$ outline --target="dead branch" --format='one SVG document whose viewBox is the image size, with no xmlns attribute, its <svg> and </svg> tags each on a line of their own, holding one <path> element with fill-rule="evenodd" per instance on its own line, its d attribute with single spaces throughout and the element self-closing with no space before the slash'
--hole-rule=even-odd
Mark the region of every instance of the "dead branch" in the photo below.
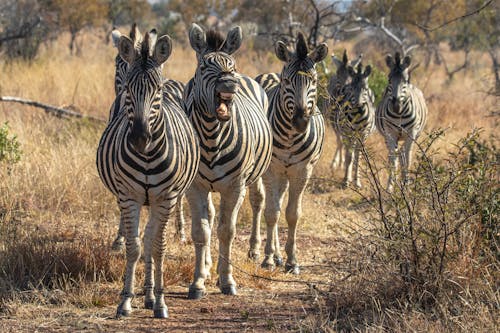
<svg viewBox="0 0 500 333">
<path fill-rule="evenodd" d="M 52 115 L 62 118 L 66 118 L 67 119 L 71 118 L 75 118 L 88 119 L 97 122 L 106 122 L 106 120 L 98 117 L 88 116 L 90 115 L 84 115 L 80 113 L 65 109 L 39 102 L 22 98 L 9 96 L 0 96 L 0 102 L 9 102 L 18 103 L 44 109 L 45 112 Z"/>
</svg>

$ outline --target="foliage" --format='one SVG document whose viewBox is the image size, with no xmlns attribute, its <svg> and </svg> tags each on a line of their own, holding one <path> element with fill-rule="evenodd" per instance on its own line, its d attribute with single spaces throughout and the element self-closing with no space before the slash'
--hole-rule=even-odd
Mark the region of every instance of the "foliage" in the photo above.
<svg viewBox="0 0 500 333">
<path fill-rule="evenodd" d="M 372 65 L 372 70 L 368 80 L 369 87 L 371 88 L 375 96 L 375 101 L 374 106 L 378 105 L 382 99 L 384 92 L 388 82 L 387 74 L 376 66 Z"/>
<path fill-rule="evenodd" d="M 0 128 L 0 163 L 5 163 L 10 166 L 18 162 L 21 158 L 22 152 L 20 148 L 20 144 L 17 139 L 16 135 L 9 136 L 9 129 L 8 124 L 6 121 Z"/>
<path fill-rule="evenodd" d="M 107 18 L 112 26 L 124 25 L 128 25 L 134 22 L 140 23 L 147 15 L 150 11 L 150 6 L 147 0 L 104 0 L 107 5 Z"/>
</svg>

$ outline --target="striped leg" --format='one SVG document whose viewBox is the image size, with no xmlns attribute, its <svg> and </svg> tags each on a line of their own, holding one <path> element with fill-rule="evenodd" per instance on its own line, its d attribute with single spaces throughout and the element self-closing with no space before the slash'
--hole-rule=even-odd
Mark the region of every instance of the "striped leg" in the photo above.
<svg viewBox="0 0 500 333">
<path fill-rule="evenodd" d="M 344 147 L 341 135 L 337 130 L 335 130 L 336 140 L 336 149 L 334 157 L 332 161 L 331 167 L 332 169 L 336 169 L 342 166 L 343 162 L 343 149 Z"/>
<path fill-rule="evenodd" d="M 117 310 L 116 317 L 129 316 L 132 310 L 131 305 L 131 301 L 134 295 L 133 291 L 135 280 L 135 271 L 137 263 L 140 257 L 141 249 L 141 244 L 139 236 L 139 221 L 141 205 L 136 202 L 129 200 L 120 201 L 121 218 L 123 222 L 126 238 L 126 267 L 124 279 L 124 286 L 121 294 L 122 298 Z"/>
<path fill-rule="evenodd" d="M 125 237 L 124 222 L 121 214 L 120 218 L 119 227 L 116 238 L 115 239 L 112 244 L 112 250 L 118 252 L 122 251 L 124 249 L 125 245 Z M 119 201 L 118 204 L 119 206 Z"/>
<path fill-rule="evenodd" d="M 168 310 L 164 300 L 163 268 L 163 264 L 165 255 L 166 240 L 166 228 L 169 220 L 173 214 L 176 207 L 175 199 L 163 201 L 160 204 L 151 208 L 151 217 L 150 221 L 152 224 L 153 237 L 149 238 L 153 240 L 152 245 L 152 256 L 154 264 L 154 292 L 155 300 L 153 309 L 155 318 L 168 318 Z"/>
<path fill-rule="evenodd" d="M 360 158 L 359 160 L 361 149 L 357 146 L 356 145 L 354 152 L 354 178 L 355 186 L 359 189 L 363 188 L 360 180 L 359 169 Z"/>
<path fill-rule="evenodd" d="M 287 185 L 287 179 L 283 176 L 273 173 L 272 170 L 268 170 L 264 177 L 264 182 L 266 189 L 266 194 L 265 217 L 267 228 L 267 236 L 265 248 L 265 257 L 261 265 L 263 268 L 274 269 L 275 265 L 275 257 L 280 249 L 275 247 L 280 245 L 277 240 L 278 234 L 278 223 L 280 215 L 280 211 Z"/>
<path fill-rule="evenodd" d="M 399 157 L 400 159 L 401 172 L 402 178 L 402 182 L 405 184 L 409 183 L 408 182 L 408 170 L 411 164 L 412 156 L 412 151 L 413 147 L 414 139 L 410 137 L 408 137 L 404 143 Z"/>
<path fill-rule="evenodd" d="M 192 225 L 191 232 L 192 238 L 195 248 L 195 254 L 196 258 L 195 262 L 194 279 L 193 283 L 189 286 L 188 299 L 199 299 L 203 297 L 205 293 L 205 281 L 209 273 L 209 268 L 206 264 L 206 258 L 210 256 L 209 252 L 211 232 L 211 228 L 209 220 L 209 192 L 205 189 L 195 183 L 191 187 L 188 191 L 187 194 L 192 217 Z"/>
<path fill-rule="evenodd" d="M 145 296 L 144 305 L 145 309 L 153 309 L 155 300 L 153 290 L 154 285 L 153 272 L 153 266 L 152 249 L 153 239 L 155 231 L 153 229 L 153 220 L 152 222 L 153 214 L 150 207 L 149 214 L 149 220 L 145 228 L 144 239 L 144 258 L 145 268 L 144 291 Z"/>
<path fill-rule="evenodd" d="M 386 139 L 386 145 L 389 152 L 388 159 L 389 157 L 389 174 L 387 186 L 387 190 L 388 192 L 392 192 L 394 183 L 395 173 L 397 169 L 397 162 L 398 144 L 396 140 L 389 136 L 387 136 Z"/>
<path fill-rule="evenodd" d="M 353 163 L 354 157 L 353 159 L 354 151 L 353 147 L 351 144 L 347 144 L 345 148 L 345 175 L 343 183 L 343 187 L 347 187 L 351 184 L 352 180 L 352 171 Z"/>
<path fill-rule="evenodd" d="M 214 206 L 211 193 L 209 191 L 208 196 L 208 219 L 210 231 L 212 232 L 216 214 L 215 206 Z M 210 271 L 213 264 L 212 258 L 211 255 L 211 237 L 209 237 L 208 242 L 207 248 L 205 254 L 205 265 L 207 273 L 207 279 L 210 278 Z"/>
<path fill-rule="evenodd" d="M 290 179 L 289 197 L 286 212 L 286 218 L 288 226 L 288 230 L 287 241 L 285 246 L 285 250 L 287 254 L 287 260 L 285 266 L 285 271 L 295 274 L 299 274 L 300 270 L 296 255 L 296 230 L 299 219 L 302 213 L 302 199 L 308 180 L 312 173 L 312 167 L 309 167 L 303 175 L 304 170 L 301 170 L 302 174 L 296 174 L 296 177 Z"/>
<path fill-rule="evenodd" d="M 235 186 L 230 186 L 228 191 L 221 192 L 221 203 L 220 207 L 221 214 L 217 230 L 219 242 L 219 254 L 217 270 L 219 276 L 220 288 L 222 293 L 228 295 L 236 295 L 236 284 L 232 276 L 231 252 L 233 239 L 235 235 L 238 213 L 244 199 L 246 191 L 246 187 L 242 184 L 239 185 L 235 184 Z"/>
<path fill-rule="evenodd" d="M 262 213 L 264 207 L 265 193 L 262 178 L 259 178 L 256 182 L 249 187 L 250 202 L 251 202 L 253 213 L 252 230 L 250 240 L 250 248 L 248 253 L 248 257 L 253 260 L 258 260 L 260 254 L 261 236 L 260 229 L 260 225 Z"/>
</svg>

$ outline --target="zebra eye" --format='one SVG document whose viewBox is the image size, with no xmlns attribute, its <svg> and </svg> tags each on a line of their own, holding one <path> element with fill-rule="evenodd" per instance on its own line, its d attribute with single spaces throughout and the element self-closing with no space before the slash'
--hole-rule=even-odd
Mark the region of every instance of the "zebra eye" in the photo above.
<svg viewBox="0 0 500 333">
<path fill-rule="evenodd" d="M 289 79 L 287 78 L 283 78 L 282 81 L 284 85 L 290 85 L 291 83 Z"/>
</svg>

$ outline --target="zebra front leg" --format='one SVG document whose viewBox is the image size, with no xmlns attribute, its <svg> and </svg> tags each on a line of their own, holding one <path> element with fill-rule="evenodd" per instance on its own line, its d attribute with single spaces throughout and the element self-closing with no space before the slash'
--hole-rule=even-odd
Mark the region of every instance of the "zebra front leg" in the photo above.
<svg viewBox="0 0 500 333">
<path fill-rule="evenodd" d="M 331 168 L 335 170 L 336 169 L 342 166 L 343 160 L 343 143 L 342 138 L 339 132 L 335 130 L 336 140 L 336 149 L 333 160 L 332 161 Z"/>
<path fill-rule="evenodd" d="M 213 202 L 211 193 L 209 191 L 208 196 L 208 217 L 209 225 L 211 234 L 213 230 L 213 226 L 215 222 L 216 213 L 215 208 Z M 205 278 L 209 279 L 211 274 L 210 271 L 213 264 L 212 258 L 211 255 L 211 236 L 208 240 L 208 243 L 207 248 L 205 254 L 205 265 L 207 272 L 207 277 Z"/>
<path fill-rule="evenodd" d="M 183 195 L 178 198 L 178 199 L 175 210 L 176 210 L 176 235 L 181 243 L 184 243 L 186 240 L 185 231 L 185 227 L 184 208 L 183 201 L 184 195 Z"/>
<path fill-rule="evenodd" d="M 134 201 L 124 199 L 120 204 L 121 217 L 126 238 L 126 266 L 124 280 L 124 286 L 121 295 L 121 301 L 117 309 L 116 317 L 129 316 L 132 310 L 131 303 L 134 295 L 133 291 L 135 282 L 135 271 L 137 263 L 140 257 L 141 249 L 141 244 L 139 236 L 139 221 L 141 205 Z"/>
<path fill-rule="evenodd" d="M 166 228 L 171 216 L 176 208 L 176 202 L 173 200 L 169 200 L 161 203 L 162 204 L 151 208 L 152 214 L 152 220 L 154 233 L 153 235 L 152 254 L 155 267 L 154 272 L 154 294 L 155 298 L 153 310 L 155 318 L 168 318 L 168 309 L 165 303 L 164 298 L 163 268 L 163 264 L 165 255 L 166 241 Z"/>
<path fill-rule="evenodd" d="M 276 174 L 269 170 L 264 176 L 264 183 L 266 191 L 265 218 L 267 229 L 267 235 L 265 249 L 265 257 L 261 265 L 263 268 L 274 269 L 276 265 L 276 261 L 280 259 L 282 264 L 282 259 L 279 253 L 278 224 L 282 202 L 287 186 L 287 179 L 280 175 Z"/>
<path fill-rule="evenodd" d="M 252 208 L 253 214 L 252 225 L 252 229 L 250 239 L 250 248 L 248 252 L 248 257 L 251 259 L 256 261 L 260 256 L 261 235 L 260 231 L 260 227 L 262 212 L 264 207 L 265 193 L 264 188 L 261 177 L 255 183 L 249 186 L 249 190 L 250 200 Z"/>
<path fill-rule="evenodd" d="M 286 212 L 286 218 L 288 226 L 288 230 L 287 241 L 285 246 L 285 250 L 287 254 L 287 258 L 284 271 L 295 274 L 300 274 L 300 269 L 296 255 L 296 237 L 297 225 L 302 212 L 302 199 L 308 180 L 310 177 L 312 172 L 312 168 L 307 169 L 304 176 L 304 170 L 300 170 L 301 174 L 297 173 L 294 178 L 290 178 L 289 197 Z"/>
<path fill-rule="evenodd" d="M 408 137 L 404 143 L 403 146 L 400 156 L 401 175 L 403 184 L 407 186 L 409 178 L 408 175 L 408 171 L 411 164 L 412 156 L 412 151 L 413 147 L 414 139 L 410 137 Z"/>
<path fill-rule="evenodd" d="M 153 229 L 153 223 L 152 219 L 154 215 L 150 207 L 149 214 L 149 220 L 146 226 L 144 236 L 144 262 L 145 266 L 144 291 L 145 296 L 144 305 L 145 309 L 153 309 L 154 305 L 155 299 L 153 291 L 154 286 L 153 273 L 153 264 L 152 249 L 153 239 L 155 232 Z"/>
<path fill-rule="evenodd" d="M 355 147 L 354 154 L 354 180 L 355 186 L 359 189 L 363 188 L 362 187 L 361 180 L 360 182 L 359 165 L 360 161 L 359 160 L 361 150 L 359 147 Z"/>
<path fill-rule="evenodd" d="M 245 196 L 246 188 L 244 184 L 236 184 L 230 187 L 229 191 L 221 192 L 220 218 L 217 230 L 219 242 L 219 254 L 217 270 L 219 277 L 219 287 L 222 293 L 226 295 L 234 295 L 237 293 L 236 288 L 236 284 L 232 276 L 232 268 L 231 257 L 232 243 L 235 235 L 237 218 L 239 210 L 243 202 Z"/>
<path fill-rule="evenodd" d="M 353 158 L 354 151 L 352 145 L 348 144 L 350 145 L 346 145 L 345 152 L 345 175 L 344 180 L 342 185 L 345 189 L 346 188 L 351 184 L 352 180 L 352 176 Z"/>
<path fill-rule="evenodd" d="M 208 202 L 209 194 L 207 190 L 196 184 L 193 184 L 187 193 L 189 204 L 191 210 L 192 220 L 191 236 L 195 247 L 195 258 L 194 280 L 189 288 L 188 299 L 201 299 L 205 294 L 205 281 L 208 276 L 208 270 L 206 262 L 210 244 L 211 231 L 208 213 Z"/>
<path fill-rule="evenodd" d="M 387 191 L 392 194 L 395 175 L 397 168 L 397 141 L 391 138 L 386 138 L 386 145 L 388 149 L 389 169 L 389 173 L 387 185 Z"/>
<path fill-rule="evenodd" d="M 279 218 L 275 225 L 274 230 L 274 243 L 275 241 L 274 249 L 274 253 L 273 257 L 275 265 L 278 266 L 282 266 L 283 264 L 283 258 L 281 254 L 280 248 L 279 233 Z"/>
</svg>

